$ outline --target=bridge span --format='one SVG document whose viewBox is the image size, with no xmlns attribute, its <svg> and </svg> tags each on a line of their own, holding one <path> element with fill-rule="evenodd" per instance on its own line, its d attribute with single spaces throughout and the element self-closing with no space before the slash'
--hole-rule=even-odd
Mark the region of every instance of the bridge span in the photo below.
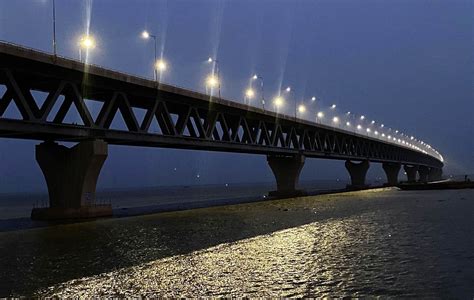
<svg viewBox="0 0 474 300">
<path fill-rule="evenodd" d="M 50 208 L 33 209 L 32 218 L 90 217 L 111 214 L 111 205 L 95 205 L 95 195 L 96 183 L 102 166 L 107 156 L 108 145 L 122 145 L 249 153 L 265 155 L 276 179 L 278 189 L 269 195 L 282 196 L 303 195 L 304 191 L 297 190 L 298 179 L 306 158 L 318 158 L 344 160 L 354 188 L 365 186 L 365 177 L 371 163 L 382 163 L 387 177 L 387 185 L 398 184 L 399 169 L 403 166 L 407 174 L 407 181 L 425 181 L 441 179 L 443 163 L 438 158 L 411 148 L 363 135 L 214 97 L 204 94 L 109 70 L 96 66 L 5 43 L 0 43 L 0 84 L 7 88 L 0 101 L 0 137 L 43 141 L 36 146 L 36 159 L 45 177 L 48 186 Z M 15 105 L 22 117 L 15 119 L 6 117 L 5 112 L 10 105 Z M 66 114 L 75 109 L 80 117 L 73 123 L 66 121 Z M 121 115 L 127 128 L 115 129 L 110 126 Z M 78 142 L 72 149 L 59 145 L 57 141 Z M 90 103 L 100 104 L 100 110 L 94 118 Z M 41 104 L 36 93 L 41 92 L 47 95 Z"/>
</svg>

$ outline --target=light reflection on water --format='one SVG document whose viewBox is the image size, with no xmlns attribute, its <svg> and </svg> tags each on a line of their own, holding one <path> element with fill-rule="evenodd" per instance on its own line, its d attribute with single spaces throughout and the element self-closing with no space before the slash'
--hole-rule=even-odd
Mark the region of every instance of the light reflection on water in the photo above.
<svg viewBox="0 0 474 300">
<path fill-rule="evenodd" d="M 421 192 L 402 192 L 391 190 L 374 193 L 359 193 L 315 197 L 157 215 L 76 225 L 68 225 L 60 230 L 52 228 L 36 232 L 34 244 L 41 245 L 43 240 L 51 242 L 40 251 L 53 255 L 64 252 L 50 267 L 68 269 L 81 267 L 95 274 L 37 290 L 36 295 L 76 296 L 107 295 L 134 296 L 321 296 L 468 297 L 474 295 L 474 248 L 473 191 Z M 74 250 L 58 241 L 70 242 L 63 232 L 81 237 Z M 101 268 L 101 264 L 116 266 L 116 270 Z M 80 278 L 80 272 L 69 277 Z"/>
</svg>

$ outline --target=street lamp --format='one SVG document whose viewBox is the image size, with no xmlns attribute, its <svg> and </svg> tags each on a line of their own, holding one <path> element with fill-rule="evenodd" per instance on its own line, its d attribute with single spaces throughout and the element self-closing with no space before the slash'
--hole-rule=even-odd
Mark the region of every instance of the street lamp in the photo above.
<svg viewBox="0 0 474 300">
<path fill-rule="evenodd" d="M 321 123 L 321 122 L 324 117 L 324 113 L 321 111 L 317 113 L 316 116 L 317 118 L 317 122 L 319 119 L 319 123 Z"/>
<path fill-rule="evenodd" d="M 246 104 L 250 105 L 250 100 L 254 97 L 255 93 L 253 89 L 252 88 L 248 88 L 245 92 L 246 100 L 249 102 Z"/>
<path fill-rule="evenodd" d="M 298 105 L 296 99 L 295 99 L 294 104 L 294 108 L 295 118 L 296 120 L 298 109 Z M 288 95 L 292 90 L 292 89 L 289 85 L 285 90 L 285 91 Z"/>
<path fill-rule="evenodd" d="M 57 56 L 57 52 L 56 37 L 56 13 L 55 4 L 55 0 L 52 0 L 52 13 L 53 37 L 53 52 L 54 56 Z"/>
<path fill-rule="evenodd" d="M 216 59 L 214 59 L 210 57 L 208 59 L 209 64 L 210 63 L 214 63 L 215 65 L 215 66 L 217 77 L 218 78 L 220 79 L 219 68 L 219 61 Z M 220 80 L 217 81 L 218 85 L 218 94 L 220 100 L 221 98 L 221 87 Z"/>
<path fill-rule="evenodd" d="M 218 77 L 212 74 L 211 74 L 207 77 L 206 81 L 206 85 L 212 88 L 214 88 L 219 85 L 219 81 Z"/>
<path fill-rule="evenodd" d="M 161 72 L 165 71 L 167 69 L 167 65 L 166 61 L 165 61 L 162 59 L 158 60 L 157 60 L 155 64 L 155 69 Z"/>
<path fill-rule="evenodd" d="M 306 112 L 306 108 L 305 105 L 301 104 L 298 106 L 298 111 L 300 114 L 301 115 Z M 296 114 L 295 117 L 296 119 Z"/>
<path fill-rule="evenodd" d="M 254 80 L 260 80 L 261 91 L 261 95 L 262 109 L 265 110 L 264 90 L 264 81 L 263 77 L 257 74 L 254 74 L 252 78 Z"/>
<path fill-rule="evenodd" d="M 86 50 L 86 52 L 90 50 L 90 49 L 94 49 L 96 45 L 95 40 L 92 36 L 88 35 L 84 35 L 80 38 L 79 43 L 79 58 L 82 63 L 82 49 Z"/>
<path fill-rule="evenodd" d="M 156 64 L 157 60 L 157 36 L 150 33 L 146 30 L 144 30 L 141 35 L 143 39 L 149 40 L 147 39 L 153 38 L 154 42 L 154 61 Z M 154 80 L 156 81 L 158 80 L 157 69 L 158 68 L 154 68 Z"/>
<path fill-rule="evenodd" d="M 277 96 L 274 100 L 273 102 L 275 106 L 277 113 L 278 111 L 278 110 L 284 103 L 284 98 L 280 96 Z"/>
</svg>

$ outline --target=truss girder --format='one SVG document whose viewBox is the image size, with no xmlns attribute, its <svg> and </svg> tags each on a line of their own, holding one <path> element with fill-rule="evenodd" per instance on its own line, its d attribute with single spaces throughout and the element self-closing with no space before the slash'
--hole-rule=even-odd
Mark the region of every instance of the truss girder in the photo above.
<svg viewBox="0 0 474 300">
<path fill-rule="evenodd" d="M 81 139 L 88 138 L 93 139 L 95 133 L 111 130 L 126 132 L 128 136 L 135 133 L 134 142 L 143 136 L 144 141 L 153 135 L 185 140 L 203 145 L 195 148 L 222 151 L 235 151 L 236 147 L 242 146 L 241 152 L 278 153 L 291 151 L 309 156 L 339 159 L 370 160 L 407 163 L 439 167 L 443 164 L 432 157 L 406 148 L 348 132 L 338 130 L 312 123 L 280 118 L 276 115 L 263 112 L 257 112 L 219 104 L 213 104 L 212 100 L 206 102 L 194 100 L 190 98 L 140 86 L 132 86 L 128 83 L 118 84 L 88 84 L 87 80 L 78 80 L 75 76 L 59 78 L 47 74 L 9 68 L 2 68 L 0 72 L 0 84 L 6 89 L 0 99 L 0 135 L 19 138 L 76 140 L 78 136 L 53 135 L 17 132 L 11 127 L 12 122 L 24 122 L 41 126 L 54 125 L 54 128 L 71 127 L 70 123 L 65 122 L 66 115 L 75 107 L 79 124 L 72 124 L 76 127 L 89 129 L 89 137 L 80 136 Z M 6 109 L 14 104 L 19 112 L 20 117 L 14 121 L 5 116 Z M 95 118 L 85 100 L 92 100 L 102 105 Z M 48 94 L 41 106 L 32 92 L 36 90 Z M 120 112 L 125 126 L 117 129 L 111 127 Z M 179 148 L 179 143 L 166 145 L 166 138 L 160 146 Z M 108 143 L 127 144 L 126 140 L 119 142 L 109 138 Z M 141 119 L 136 113 L 136 109 L 146 111 Z M 9 120 L 8 127 L 2 125 L 5 120 Z M 158 129 L 152 130 L 153 121 Z M 56 110 L 52 109 L 56 106 L 60 107 Z"/>
</svg>

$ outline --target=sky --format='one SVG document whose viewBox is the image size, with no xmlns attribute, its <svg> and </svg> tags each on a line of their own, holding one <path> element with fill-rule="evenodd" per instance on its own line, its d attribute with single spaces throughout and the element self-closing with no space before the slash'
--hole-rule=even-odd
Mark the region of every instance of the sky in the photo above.
<svg viewBox="0 0 474 300">
<path fill-rule="evenodd" d="M 309 111 L 325 110 L 334 102 L 339 113 L 350 111 L 422 139 L 437 149 L 445 158 L 444 174 L 474 173 L 474 1 L 400 0 L 387 1 L 321 0 L 172 0 L 167 1 L 141 0 L 56 0 L 57 47 L 59 55 L 78 59 L 78 38 L 87 31 L 96 38 L 97 45 L 87 58 L 89 62 L 108 68 L 153 79 L 153 43 L 141 38 L 140 33 L 145 29 L 158 36 L 158 55 L 168 61 L 168 70 L 161 75 L 160 81 L 205 93 L 204 79 L 211 69 L 206 61 L 209 56 L 219 59 L 223 97 L 241 102 L 250 77 L 256 72 L 264 77 L 266 98 L 272 97 L 288 85 L 292 87 L 291 98 L 306 102 L 314 95 L 319 99 L 313 108 L 308 101 Z M 252 182 L 270 182 L 274 180 L 265 156 L 170 149 L 109 146 L 109 156 L 100 175 L 98 188 Z M 0 40 L 52 52 L 52 25 L 51 0 L 0 0 Z M 0 139 L 0 193 L 46 191 L 46 185 L 34 154 L 36 141 Z M 300 180 L 329 179 L 349 179 L 343 161 L 307 159 Z M 368 178 L 384 177 L 380 164 L 372 163 Z M 287 114 L 293 105 L 286 105 Z"/>
</svg>

